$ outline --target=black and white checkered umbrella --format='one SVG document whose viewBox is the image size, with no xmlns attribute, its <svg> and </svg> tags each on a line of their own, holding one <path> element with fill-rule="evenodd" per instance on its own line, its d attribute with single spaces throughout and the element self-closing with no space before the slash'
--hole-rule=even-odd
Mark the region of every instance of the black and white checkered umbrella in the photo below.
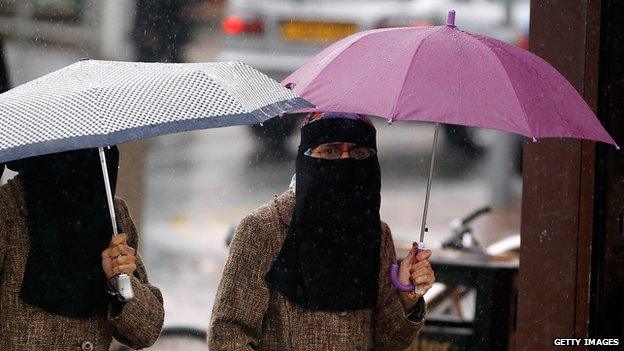
<svg viewBox="0 0 624 351">
<path fill-rule="evenodd" d="M 165 134 L 200 129 L 259 123 L 294 110 L 312 105 L 267 76 L 245 64 L 233 62 L 173 64 L 169 63 L 139 63 L 84 60 L 17 87 L 0 95 L 0 163 L 32 156 L 77 149 L 99 147 L 103 178 L 108 200 L 113 234 L 118 234 L 105 157 L 102 147 Z M 133 299 L 130 277 L 122 273 L 116 280 L 116 288 L 124 299 Z"/>
<path fill-rule="evenodd" d="M 68 150 L 103 146 L 170 133 L 208 128 L 258 123 L 310 104 L 267 76 L 245 64 L 233 62 L 175 64 L 167 63 L 141 63 L 83 60 L 17 87 L 0 95 L 0 163 L 31 156 Z"/>
</svg>

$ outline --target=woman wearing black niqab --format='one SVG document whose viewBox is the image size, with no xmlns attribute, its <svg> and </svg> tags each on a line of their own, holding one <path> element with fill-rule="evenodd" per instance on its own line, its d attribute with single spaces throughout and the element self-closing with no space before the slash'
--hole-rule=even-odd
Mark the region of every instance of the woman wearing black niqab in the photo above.
<svg viewBox="0 0 624 351">
<path fill-rule="evenodd" d="M 376 145 L 376 131 L 366 116 L 346 113 L 311 113 L 304 120 L 296 163 L 296 183 L 295 187 L 256 210 L 241 222 L 232 241 L 230 252 L 215 300 L 208 340 L 210 350 L 400 350 L 409 347 L 423 324 L 425 307 L 421 294 L 397 292 L 389 281 L 388 272 L 396 258 L 389 227 L 379 219 L 381 178 Z M 399 278 L 403 284 L 414 283 L 428 291 L 435 279 L 428 260 L 431 252 L 427 250 L 417 255 L 412 250 L 401 265 Z"/>
<path fill-rule="evenodd" d="M 5 166 L 19 174 L 0 188 L 0 307 L 0 350 L 28 350 L 32 349 L 63 350 L 75 349 L 108 350 L 112 337 L 136 349 L 150 346 L 157 338 L 163 323 L 162 297 L 159 290 L 148 283 L 144 267 L 135 252 L 138 242 L 138 235 L 123 201 L 116 199 L 115 208 L 118 218 L 118 225 L 125 234 L 111 239 L 112 231 L 101 166 L 97 149 L 84 149 L 40 156 L 10 162 Z M 120 272 L 130 274 L 136 298 L 127 302 L 120 302 L 107 287 L 107 280 Z M 113 194 L 115 189 L 119 156 L 116 146 L 105 150 Z"/>
<path fill-rule="evenodd" d="M 112 233 L 102 175 L 96 150 L 80 150 L 35 157 L 12 162 L 7 165 L 12 170 L 18 172 L 24 191 L 25 209 L 28 214 L 27 222 L 30 239 L 30 248 L 24 276 L 20 291 L 20 300 L 57 314 L 78 317 L 105 314 L 108 307 L 107 280 L 101 266 L 101 254 L 108 246 Z M 113 194 L 116 185 L 118 158 L 117 148 L 106 150 L 109 173 Z M 67 274 L 67 267 L 74 267 L 72 274 Z"/>
</svg>

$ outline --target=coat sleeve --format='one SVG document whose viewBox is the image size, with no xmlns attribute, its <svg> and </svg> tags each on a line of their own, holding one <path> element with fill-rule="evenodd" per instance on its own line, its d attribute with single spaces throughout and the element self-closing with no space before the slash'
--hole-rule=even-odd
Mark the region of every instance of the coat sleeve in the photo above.
<svg viewBox="0 0 624 351">
<path fill-rule="evenodd" d="M 386 224 L 382 223 L 381 267 L 379 281 L 379 292 L 378 305 L 375 312 L 374 335 L 375 350 L 384 351 L 395 351 L 407 349 L 415 339 L 419 331 L 424 324 L 424 315 L 422 320 L 416 322 L 412 321 L 407 317 L 400 300 L 399 294 L 389 280 L 389 272 L 390 266 L 396 262 L 396 254 L 390 230 Z M 416 308 L 426 309 L 422 298 L 418 303 L 423 305 Z"/>
<path fill-rule="evenodd" d="M 209 350 L 214 351 L 238 351 L 253 350 L 257 348 L 261 335 L 263 318 L 268 306 L 270 291 L 269 287 L 264 278 L 272 262 L 268 243 L 271 238 L 264 238 L 270 229 L 261 227 L 264 223 L 257 220 L 253 214 L 246 217 L 239 225 L 231 244 L 230 251 L 217 292 L 213 308 L 208 336 Z"/>
<path fill-rule="evenodd" d="M 160 334 L 164 319 L 163 299 L 159 289 L 151 285 L 148 280 L 146 269 L 140 257 L 138 246 L 139 242 L 139 236 L 125 204 L 122 200 L 116 199 L 116 210 L 120 230 L 127 234 L 129 245 L 137 250 L 137 268 L 131 279 L 135 298 L 123 304 L 111 304 L 109 311 L 109 319 L 114 329 L 113 336 L 120 342 L 134 349 L 142 349 L 150 346 L 155 343 Z"/>
</svg>

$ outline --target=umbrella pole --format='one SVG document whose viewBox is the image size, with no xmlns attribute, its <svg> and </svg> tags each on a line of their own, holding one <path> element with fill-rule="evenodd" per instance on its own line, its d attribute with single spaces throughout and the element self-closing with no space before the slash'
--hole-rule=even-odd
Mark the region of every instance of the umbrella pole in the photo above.
<svg viewBox="0 0 624 351">
<path fill-rule="evenodd" d="M 111 187 L 107 169 L 106 157 L 102 146 L 98 148 L 104 182 L 109 211 L 113 231 L 113 235 L 117 235 L 119 233 L 117 228 L 116 215 L 114 209 L 114 205 Z"/>
<path fill-rule="evenodd" d="M 107 167 L 106 159 L 103 147 L 98 148 L 106 194 L 111 222 L 114 236 L 119 234 L 117 225 L 113 199 Z M 134 295 L 130 278 L 127 274 L 123 274 L 116 275 L 116 282 L 115 287 L 121 296 L 126 301 L 133 299 Z"/>
<path fill-rule="evenodd" d="M 428 230 L 426 226 L 431 186 L 432 181 L 436 155 L 437 144 L 440 128 L 440 123 L 436 123 L 434 137 L 431 154 L 429 175 L 428 176 L 426 192 L 423 214 L 420 235 L 418 244 L 416 242 L 417 249 L 416 253 L 419 253 L 426 249 L 426 246 L 424 242 L 424 238 L 425 234 Z M 421 286 L 414 286 L 413 292 L 415 293 L 423 295 L 424 291 Z"/>
<path fill-rule="evenodd" d="M 426 225 L 431 186 L 433 175 L 436 153 L 436 149 L 440 127 L 440 123 L 436 123 L 435 131 L 431 154 L 430 166 L 424 208 L 419 242 L 414 242 L 414 246 L 417 254 L 426 249 L 424 242 L 424 235 L 427 230 Z M 395 263 L 396 264 L 391 265 L 389 274 L 391 282 L 397 290 L 404 292 L 413 292 L 417 294 L 424 295 L 424 290 L 422 286 L 410 284 L 403 285 L 398 279 L 399 265 Z"/>
<path fill-rule="evenodd" d="M 423 214 L 419 242 L 422 243 L 424 242 L 424 237 L 427 230 L 426 224 L 427 218 L 430 195 L 431 185 L 432 181 L 435 162 L 436 154 L 437 144 L 440 128 L 440 123 L 436 123 L 434 138 L 432 147 L 429 173 L 427 183 L 426 193 Z"/>
</svg>

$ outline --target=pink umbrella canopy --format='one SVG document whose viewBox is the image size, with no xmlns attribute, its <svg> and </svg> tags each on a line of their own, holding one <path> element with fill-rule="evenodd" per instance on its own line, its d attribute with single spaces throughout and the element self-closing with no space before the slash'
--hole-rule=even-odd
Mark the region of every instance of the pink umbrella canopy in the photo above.
<svg viewBox="0 0 624 351">
<path fill-rule="evenodd" d="M 594 140 L 617 145 L 573 86 L 554 68 L 544 60 L 528 51 L 495 39 L 461 30 L 454 26 L 455 12 L 451 11 L 446 25 L 442 26 L 377 29 L 357 33 L 333 44 L 318 54 L 281 82 L 317 107 L 317 111 L 340 111 L 360 113 L 386 118 L 390 121 L 425 121 L 486 128 L 514 133 L 535 139 L 547 137 L 567 137 Z"/>
<path fill-rule="evenodd" d="M 450 10 L 446 26 L 391 28 L 360 32 L 335 43 L 318 54 L 281 82 L 317 107 L 295 111 L 336 111 L 369 114 L 393 121 L 429 121 L 436 125 L 419 242 L 415 244 L 418 250 L 424 249 L 427 213 L 440 123 L 486 128 L 519 134 L 534 139 L 549 137 L 568 137 L 599 141 L 611 144 L 619 148 L 572 85 L 554 68 L 544 60 L 525 50 L 498 40 L 458 29 L 454 26 L 455 12 Z M 410 284 L 404 285 L 398 279 L 399 266 L 395 264 L 390 268 L 390 278 L 394 286 L 400 291 L 418 291 L 419 287 Z"/>
</svg>

